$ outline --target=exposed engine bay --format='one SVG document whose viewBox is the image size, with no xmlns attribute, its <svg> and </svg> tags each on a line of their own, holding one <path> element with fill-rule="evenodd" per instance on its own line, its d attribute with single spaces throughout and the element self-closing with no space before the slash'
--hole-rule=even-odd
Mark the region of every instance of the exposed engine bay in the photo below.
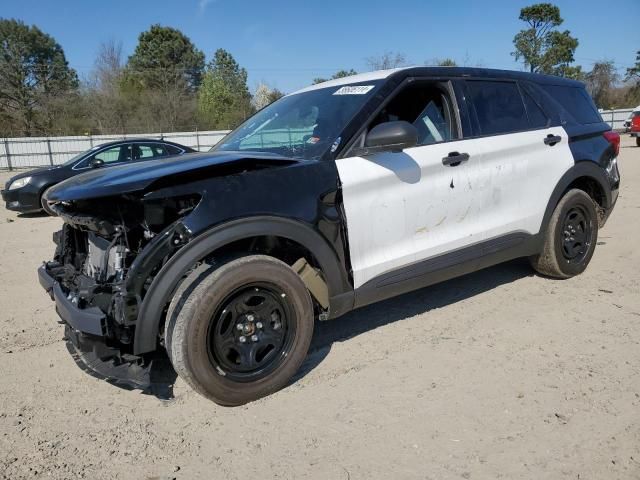
<svg viewBox="0 0 640 480">
<path fill-rule="evenodd" d="M 200 200 L 198 194 L 159 200 L 146 201 L 134 196 L 60 203 L 49 205 L 50 209 L 65 222 L 62 230 L 54 233 L 54 241 L 57 246 L 54 260 L 45 264 L 47 273 L 57 282 L 67 299 L 80 310 L 104 315 L 102 322 L 102 333 L 106 339 L 115 342 L 120 346 L 129 345 L 132 341 L 139 304 L 154 276 L 174 251 L 189 241 L 189 233 L 178 220 L 193 210 Z"/>
</svg>

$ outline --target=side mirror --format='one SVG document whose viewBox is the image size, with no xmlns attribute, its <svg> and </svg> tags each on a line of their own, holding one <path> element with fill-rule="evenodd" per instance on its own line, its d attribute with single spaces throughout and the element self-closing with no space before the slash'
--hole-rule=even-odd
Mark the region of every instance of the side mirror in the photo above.
<svg viewBox="0 0 640 480">
<path fill-rule="evenodd" d="M 375 126 L 367 135 L 365 141 L 365 155 L 382 151 L 400 152 L 405 149 L 416 146 L 418 141 L 418 131 L 413 125 L 405 121 L 390 121 Z"/>
<path fill-rule="evenodd" d="M 90 159 L 89 166 L 92 168 L 98 168 L 103 166 L 104 165 L 104 161 L 100 159 L 95 158 L 91 160 Z"/>
</svg>

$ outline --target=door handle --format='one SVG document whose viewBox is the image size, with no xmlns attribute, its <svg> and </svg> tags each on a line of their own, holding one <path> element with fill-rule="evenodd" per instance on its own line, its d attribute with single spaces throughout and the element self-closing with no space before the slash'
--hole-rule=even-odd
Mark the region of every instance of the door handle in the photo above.
<svg viewBox="0 0 640 480">
<path fill-rule="evenodd" d="M 556 135 L 550 134 L 545 137 L 544 142 L 546 145 L 553 146 L 561 142 L 562 138 L 563 137 Z"/>
<path fill-rule="evenodd" d="M 470 155 L 467 153 L 460 153 L 455 151 L 449 153 L 448 156 L 443 158 L 442 161 L 443 165 L 448 166 L 457 166 L 464 162 L 468 161 L 470 159 Z"/>
</svg>

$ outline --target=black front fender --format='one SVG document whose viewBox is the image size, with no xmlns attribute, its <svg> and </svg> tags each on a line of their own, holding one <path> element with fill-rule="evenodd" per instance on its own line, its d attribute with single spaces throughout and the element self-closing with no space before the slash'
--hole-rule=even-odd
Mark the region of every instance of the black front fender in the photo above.
<svg viewBox="0 0 640 480">
<path fill-rule="evenodd" d="M 134 342 L 134 355 L 156 350 L 159 329 L 165 307 L 170 301 L 184 275 L 198 262 L 216 250 L 238 240 L 267 235 L 286 238 L 302 245 L 314 255 L 322 270 L 328 285 L 330 297 L 336 297 L 352 290 L 345 269 L 335 252 L 325 239 L 310 226 L 301 222 L 278 217 L 266 216 L 259 216 L 226 222 L 202 233 L 176 252 L 160 270 L 151 284 L 142 302 L 137 318 Z"/>
</svg>

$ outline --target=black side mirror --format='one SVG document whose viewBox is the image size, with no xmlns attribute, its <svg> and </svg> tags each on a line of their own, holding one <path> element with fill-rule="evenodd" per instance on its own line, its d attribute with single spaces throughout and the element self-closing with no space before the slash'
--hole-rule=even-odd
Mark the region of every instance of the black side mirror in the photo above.
<svg viewBox="0 0 640 480">
<path fill-rule="evenodd" d="M 92 168 L 98 168 L 103 166 L 104 165 L 104 161 L 100 159 L 96 158 L 90 160 L 89 165 Z"/>
<path fill-rule="evenodd" d="M 418 141 L 418 131 L 413 125 L 405 121 L 390 121 L 375 126 L 367 135 L 365 141 L 365 155 L 382 151 L 400 152 L 405 149 L 416 146 Z"/>
</svg>

